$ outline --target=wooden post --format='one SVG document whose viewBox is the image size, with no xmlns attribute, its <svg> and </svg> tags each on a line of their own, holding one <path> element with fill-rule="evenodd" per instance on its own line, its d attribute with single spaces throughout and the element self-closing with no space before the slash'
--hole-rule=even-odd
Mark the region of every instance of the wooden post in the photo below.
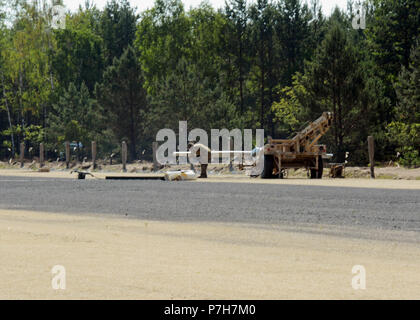
<svg viewBox="0 0 420 320">
<path fill-rule="evenodd" d="M 278 161 L 279 175 L 279 179 L 283 179 L 284 177 L 283 178 L 282 174 L 281 165 L 282 167 L 281 155 L 278 157 Z"/>
<path fill-rule="evenodd" d="M 40 167 L 41 169 L 44 165 L 44 144 L 42 143 L 40 143 L 39 151 L 40 153 L 39 157 Z"/>
<path fill-rule="evenodd" d="M 157 171 L 159 166 L 157 159 L 157 156 L 158 142 L 154 142 L 152 143 L 153 155 L 153 171 Z"/>
<path fill-rule="evenodd" d="M 25 143 L 23 142 L 21 142 L 20 147 L 20 161 L 21 165 L 20 166 L 22 169 L 24 166 L 24 157 L 25 147 Z"/>
<path fill-rule="evenodd" d="M 375 178 L 374 169 L 374 140 L 373 136 L 368 136 L 368 148 L 369 154 L 370 168 L 371 178 L 373 179 Z"/>
<path fill-rule="evenodd" d="M 66 141 L 65 143 L 65 147 L 66 161 L 66 168 L 69 169 L 70 165 L 70 142 Z"/>
<path fill-rule="evenodd" d="M 93 169 L 96 169 L 97 165 L 96 164 L 96 154 L 97 156 L 96 142 L 94 141 L 91 142 L 91 147 L 92 159 Z"/>
<path fill-rule="evenodd" d="M 234 150 L 234 142 L 233 137 L 230 137 L 230 142 L 229 140 L 230 146 L 230 152 L 231 152 L 229 156 L 230 157 L 229 170 L 231 173 L 234 170 L 233 165 L 234 154 L 235 155 L 233 152 Z"/>
<path fill-rule="evenodd" d="M 122 168 L 123 172 L 125 172 L 127 171 L 126 167 L 127 159 L 127 145 L 125 141 L 123 141 L 122 144 L 122 149 L 121 153 L 122 159 Z"/>
</svg>

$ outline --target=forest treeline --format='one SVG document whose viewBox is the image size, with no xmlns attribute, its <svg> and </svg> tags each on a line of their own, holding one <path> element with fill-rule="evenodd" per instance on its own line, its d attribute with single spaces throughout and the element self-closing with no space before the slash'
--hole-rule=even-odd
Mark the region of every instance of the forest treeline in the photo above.
<svg viewBox="0 0 420 320">
<path fill-rule="evenodd" d="M 157 131 L 163 128 L 178 130 L 178 121 L 187 120 L 189 130 L 197 127 L 207 130 L 214 128 L 264 128 L 267 136 L 286 138 L 296 132 L 308 121 L 315 120 L 324 111 L 334 111 L 335 119 L 333 127 L 323 139 L 338 162 L 344 161 L 344 153 L 349 152 L 349 163 L 367 165 L 366 139 L 368 135 L 374 135 L 377 161 L 397 161 L 402 165 L 420 166 L 420 130 L 420 2 L 416 0 L 369 0 L 363 3 L 366 22 L 366 29 L 353 29 L 352 22 L 357 13 L 355 3 L 349 0 L 347 10 L 336 9 L 330 16 L 325 16 L 318 1 L 280 0 L 227 0 L 224 8 L 216 10 L 206 2 L 195 8 L 186 9 L 180 0 L 157 0 L 152 8 L 139 14 L 126 0 L 110 0 L 102 11 L 88 2 L 76 12 L 67 12 L 64 29 L 51 29 L 52 5 L 49 1 L 14 0 L 0 3 L 0 158 L 8 159 L 17 154 L 19 144 L 24 141 L 27 151 L 36 155 L 40 141 L 45 143 L 48 158 L 56 158 L 64 146 L 64 141 L 75 141 L 77 145 L 90 146 L 90 141 L 97 141 L 99 153 L 103 156 L 119 152 L 121 140 L 127 141 L 131 160 L 149 158 Z M 79 152 L 88 156 L 88 147 Z"/>
</svg>

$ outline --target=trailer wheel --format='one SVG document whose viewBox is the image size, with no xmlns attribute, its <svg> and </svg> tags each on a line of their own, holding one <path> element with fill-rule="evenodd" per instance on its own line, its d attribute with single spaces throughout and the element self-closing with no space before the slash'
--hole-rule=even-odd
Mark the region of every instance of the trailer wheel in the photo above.
<svg viewBox="0 0 420 320">
<path fill-rule="evenodd" d="M 323 160 L 322 156 L 319 156 L 318 160 L 318 164 L 317 177 L 318 179 L 322 179 L 323 173 Z"/>
<path fill-rule="evenodd" d="M 310 179 L 322 179 L 323 173 L 323 161 L 322 156 L 319 156 L 318 161 L 318 170 L 316 169 L 310 169 Z"/>
<path fill-rule="evenodd" d="M 273 155 L 265 155 L 264 158 L 264 167 L 263 171 L 261 175 L 261 178 L 266 179 L 270 179 L 274 178 L 273 172 L 274 164 L 274 159 Z"/>
</svg>

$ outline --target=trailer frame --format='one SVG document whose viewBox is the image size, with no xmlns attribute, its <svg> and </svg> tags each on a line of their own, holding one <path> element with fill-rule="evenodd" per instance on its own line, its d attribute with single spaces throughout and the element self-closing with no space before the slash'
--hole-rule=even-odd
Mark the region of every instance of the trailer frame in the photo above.
<svg viewBox="0 0 420 320">
<path fill-rule="evenodd" d="M 262 178 L 283 178 L 286 169 L 290 169 L 307 168 L 310 178 L 316 178 L 321 179 L 323 174 L 323 165 L 324 159 L 332 158 L 332 155 L 326 153 L 326 145 L 316 144 L 332 125 L 333 115 L 331 112 L 324 112 L 319 118 L 312 122 L 290 139 L 273 139 L 269 136 L 267 143 L 264 147 L 264 169 L 261 175 Z"/>
</svg>

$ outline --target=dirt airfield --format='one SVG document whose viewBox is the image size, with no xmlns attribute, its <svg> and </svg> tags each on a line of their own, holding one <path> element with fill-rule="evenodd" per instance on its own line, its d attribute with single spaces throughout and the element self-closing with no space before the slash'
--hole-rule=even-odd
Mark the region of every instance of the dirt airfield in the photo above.
<svg viewBox="0 0 420 320">
<path fill-rule="evenodd" d="M 240 299 L 420 299 L 420 249 L 417 244 L 352 239 L 316 234 L 313 229 L 321 226 L 307 227 L 306 233 L 296 230 L 233 224 L 175 223 L 117 219 L 109 217 L 75 216 L 71 215 L 0 210 L 0 285 L 0 299 Z M 60 264 L 66 269 L 66 290 L 52 290 L 52 267 Z M 366 270 L 366 289 L 353 290 L 352 285 L 352 269 L 354 265 L 363 265 Z"/>
<path fill-rule="evenodd" d="M 210 174 L 208 179 L 196 179 L 193 183 L 221 182 L 238 183 L 254 183 L 294 185 L 322 186 L 339 187 L 374 188 L 401 189 L 420 189 L 420 178 L 416 179 L 388 179 L 380 178 L 376 179 L 356 178 L 334 179 L 325 178 L 312 180 L 298 176 L 292 176 L 286 179 L 269 179 L 251 178 L 243 174 Z M 33 178 L 60 178 L 77 179 L 77 173 L 70 174 L 70 171 L 64 171 L 60 170 L 47 172 L 41 172 L 25 169 L 4 169 L 0 171 L 0 176 L 13 176 Z M 135 176 L 139 177 L 144 176 L 162 176 L 162 173 L 137 173 L 107 172 L 100 171 L 98 172 L 92 172 L 94 177 L 87 175 L 85 179 L 105 179 L 106 176 Z M 420 174 L 420 170 L 412 169 L 414 171 L 412 175 Z"/>
<path fill-rule="evenodd" d="M 396 241 L 357 239 L 336 235 L 347 230 L 325 225 L 285 226 L 232 223 L 166 222 L 149 221 L 88 214 L 78 215 L 10 210 L 0 210 L 0 299 L 288 299 L 420 299 L 420 248 L 415 241 L 411 242 L 409 232 L 368 230 L 362 232 L 389 232 Z M 232 175 L 222 175 L 190 183 L 233 182 L 270 183 L 379 188 L 420 189 L 420 180 L 352 179 L 332 179 L 314 180 L 295 178 L 280 180 L 264 180 Z M 24 176 L 30 178 L 77 178 L 67 172 L 54 171 L 45 173 L 23 170 L 0 170 L 0 174 L 7 182 L 7 176 Z M 53 278 L 52 268 L 57 265 L 64 266 L 66 271 L 66 290 L 53 290 L 51 282 Z M 355 290 L 352 286 L 352 267 L 361 264 L 366 270 L 366 289 Z M 97 179 L 104 178 L 105 173 L 94 173 Z"/>
</svg>

